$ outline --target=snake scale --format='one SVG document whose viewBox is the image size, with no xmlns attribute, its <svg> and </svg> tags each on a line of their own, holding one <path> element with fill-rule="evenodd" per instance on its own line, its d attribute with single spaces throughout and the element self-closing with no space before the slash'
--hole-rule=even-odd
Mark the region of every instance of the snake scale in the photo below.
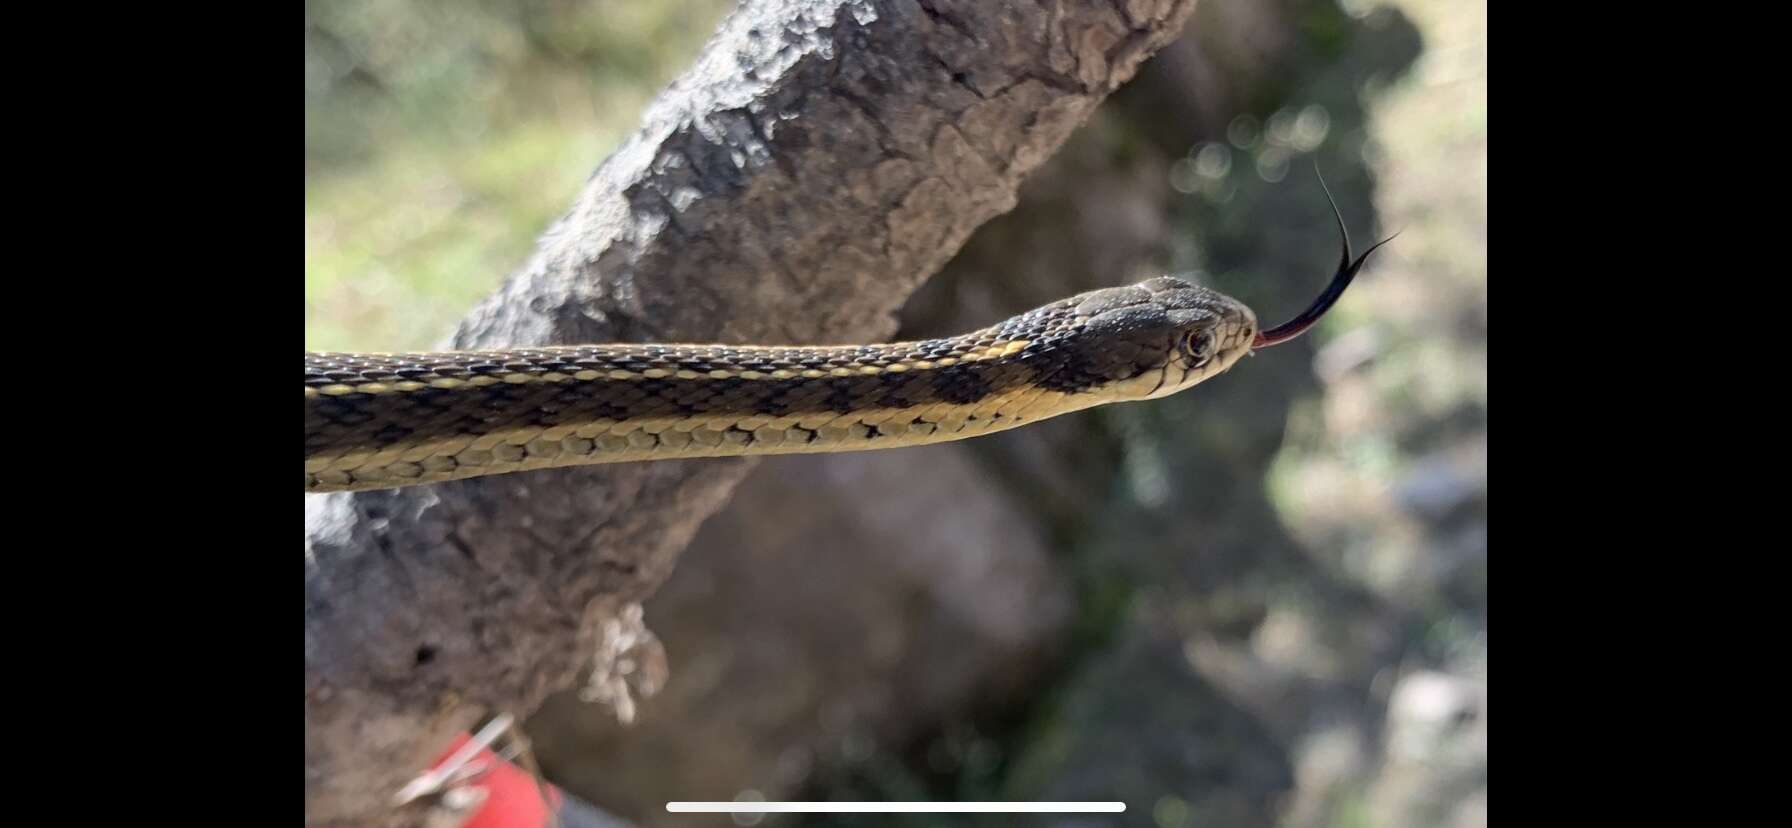
<svg viewBox="0 0 1792 828">
<path fill-rule="evenodd" d="M 1344 254 L 1330 284 L 1306 311 L 1279 327 L 1262 332 L 1250 307 L 1174 275 L 1078 294 L 962 336 L 913 342 L 836 346 L 613 344 L 408 354 L 306 353 L 306 492 L 391 488 L 555 467 L 646 460 L 869 450 L 966 439 L 1094 406 L 1170 395 L 1224 372 L 1252 350 L 1293 339 L 1329 310 L 1379 243 L 1355 259 L 1340 217 Z"/>
</svg>

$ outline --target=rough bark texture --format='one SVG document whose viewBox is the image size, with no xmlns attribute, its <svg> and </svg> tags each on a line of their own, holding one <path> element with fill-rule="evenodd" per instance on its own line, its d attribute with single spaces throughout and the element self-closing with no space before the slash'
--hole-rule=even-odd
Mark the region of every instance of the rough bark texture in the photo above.
<svg viewBox="0 0 1792 828">
<path fill-rule="evenodd" d="M 692 68 L 650 107 L 642 130 L 601 166 L 566 217 L 544 237 L 535 258 L 459 327 L 454 347 L 644 340 L 803 342 L 872 340 L 894 332 L 893 311 L 984 222 L 1014 205 L 1016 188 L 1142 60 L 1176 36 L 1193 1 L 996 3 L 787 1 L 746 4 L 726 21 Z M 387 811 L 387 798 L 458 730 L 486 710 L 532 711 L 550 691 L 567 686 L 600 641 L 599 629 L 656 589 L 702 520 L 720 507 L 752 462 L 723 460 L 631 465 L 519 475 L 400 491 L 308 497 L 306 601 L 306 816 L 311 824 L 403 823 L 410 818 Z"/>
<path fill-rule="evenodd" d="M 883 745 L 906 745 L 958 710 L 1021 705 L 1054 660 L 1075 601 L 1036 522 L 996 478 L 952 444 L 896 451 L 767 460 L 742 484 L 729 504 L 697 533 L 672 579 L 647 603 L 647 614 L 676 668 L 664 691 L 642 705 L 640 720 L 625 726 L 571 692 L 553 697 L 529 724 L 537 755 L 555 782 L 641 827 L 690 823 L 689 815 L 664 813 L 664 802 L 682 799 L 728 799 L 749 788 L 770 799 L 798 798 L 845 753 L 861 754 Z"/>
</svg>

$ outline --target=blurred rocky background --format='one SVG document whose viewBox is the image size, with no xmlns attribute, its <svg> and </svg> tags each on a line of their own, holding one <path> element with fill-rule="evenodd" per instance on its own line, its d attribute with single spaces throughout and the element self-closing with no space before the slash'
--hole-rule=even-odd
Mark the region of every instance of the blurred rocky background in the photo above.
<svg viewBox="0 0 1792 828">
<path fill-rule="evenodd" d="M 903 336 L 956 334 L 1076 291 L 1182 270 L 1252 305 L 1272 325 L 1301 309 L 1336 266 L 1338 235 L 1313 169 L 1324 172 L 1358 247 L 1399 231 L 1316 333 L 1248 360 L 1224 377 L 1162 401 L 1094 410 L 975 441 L 906 451 L 766 460 L 699 536 L 645 614 L 670 654 L 671 678 L 627 726 L 568 691 L 528 724 L 550 779 L 634 825 L 730 824 L 723 818 L 669 817 L 667 799 L 1121 799 L 1122 817 L 1036 818 L 1043 825 L 1477 826 L 1486 824 L 1486 29 L 1484 0 L 1203 0 L 1184 40 L 1146 65 L 1023 190 L 1018 208 L 988 225 L 905 309 Z M 720 0 L 310 1 L 307 7 L 307 349 L 429 348 L 510 271 L 731 5 Z M 945 825 L 938 817 L 768 817 L 766 825 Z"/>
</svg>

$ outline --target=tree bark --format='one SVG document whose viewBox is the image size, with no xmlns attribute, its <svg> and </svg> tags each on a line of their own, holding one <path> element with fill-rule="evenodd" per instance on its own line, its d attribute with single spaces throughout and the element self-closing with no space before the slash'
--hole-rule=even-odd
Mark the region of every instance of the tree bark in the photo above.
<svg viewBox="0 0 1792 828">
<path fill-rule="evenodd" d="M 532 260 L 462 322 L 451 343 L 458 348 L 611 341 L 839 342 L 881 340 L 895 331 L 894 312 L 922 281 L 941 267 L 980 224 L 1014 206 L 1016 188 L 1145 58 L 1177 37 L 1194 0 L 1007 3 L 893 0 L 772 0 L 745 3 L 721 27 L 690 69 L 649 107 L 641 130 L 600 166 L 567 215 L 544 235 Z M 403 490 L 308 496 L 306 560 L 306 785 L 308 824 L 406 824 L 416 817 L 390 810 L 388 798 L 458 731 L 488 710 L 527 714 L 598 652 L 598 673 L 615 670 L 616 648 L 599 646 L 661 582 L 700 523 L 721 505 L 753 461 L 731 459 L 634 464 L 522 474 Z"/>
</svg>

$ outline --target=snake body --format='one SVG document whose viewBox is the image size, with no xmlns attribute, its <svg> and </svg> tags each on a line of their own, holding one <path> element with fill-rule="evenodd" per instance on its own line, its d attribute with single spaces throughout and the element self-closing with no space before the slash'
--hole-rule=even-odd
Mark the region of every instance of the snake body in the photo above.
<svg viewBox="0 0 1792 828">
<path fill-rule="evenodd" d="M 1255 314 L 1238 301 L 1180 278 L 1168 276 L 1069 297 L 972 333 L 928 341 L 822 347 L 786 346 L 619 344 L 408 354 L 307 353 L 306 357 L 306 491 L 315 492 L 387 488 L 554 467 L 643 460 L 870 450 L 941 442 L 978 436 L 1110 402 L 1164 396 L 1222 373 L 1250 350 L 1258 334 Z"/>
<path fill-rule="evenodd" d="M 1260 332 L 1254 312 L 1238 301 L 1174 275 L 1078 294 L 962 336 L 914 342 L 836 346 L 616 344 L 408 354 L 306 353 L 306 491 L 321 492 L 390 488 L 547 468 L 627 461 L 871 450 L 966 439 L 1110 402 L 1164 397 L 1223 373 L 1249 352 L 1291 340 L 1312 327 L 1342 294 L 1380 242 L 1353 259 L 1347 230 L 1332 201 L 1344 251 L 1330 283 L 1306 309 L 1285 324 Z"/>
</svg>

